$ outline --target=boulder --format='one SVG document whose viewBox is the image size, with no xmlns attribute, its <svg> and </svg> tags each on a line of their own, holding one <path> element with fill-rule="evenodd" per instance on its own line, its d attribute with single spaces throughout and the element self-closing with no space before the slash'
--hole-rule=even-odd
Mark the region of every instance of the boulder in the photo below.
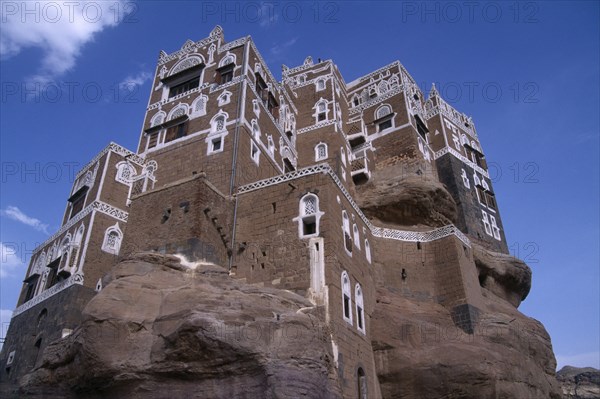
<svg viewBox="0 0 600 399">
<path fill-rule="evenodd" d="M 21 380 L 21 394 L 49 398 L 248 398 L 340 398 L 339 389 L 335 378 L 329 336 L 317 315 L 319 311 L 305 298 L 287 291 L 254 286 L 231 278 L 223 268 L 211 264 L 182 262 L 174 255 L 142 254 L 116 265 L 107 281 L 108 285 L 85 307 L 83 323 L 68 337 L 53 343 L 44 351 L 41 365 Z"/>
</svg>

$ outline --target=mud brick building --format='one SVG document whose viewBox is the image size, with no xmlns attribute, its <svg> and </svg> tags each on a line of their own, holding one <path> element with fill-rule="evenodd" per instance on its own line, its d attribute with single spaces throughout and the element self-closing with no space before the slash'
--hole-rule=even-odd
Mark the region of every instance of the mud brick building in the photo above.
<svg viewBox="0 0 600 399">
<path fill-rule="evenodd" d="M 474 328 L 482 295 L 471 248 L 472 241 L 496 252 L 507 253 L 507 245 L 483 151 L 472 119 L 456 110 L 441 98 L 434 85 L 426 96 L 400 62 L 394 62 L 348 83 L 331 60 L 315 62 L 309 56 L 302 65 L 291 68 L 283 65 L 281 82 L 275 79 L 249 36 L 227 42 L 218 25 L 205 40 L 186 42 L 181 49 L 169 55 L 161 50 L 137 150 L 132 152 L 112 142 L 80 171 L 68 197 L 62 228 L 34 251 L 0 358 L 0 381 L 14 383 L 38 363 L 40 353 L 49 343 L 71 334 L 80 321 L 82 308 L 103 286 L 103 277 L 120 258 L 138 250 L 182 254 L 192 261 L 205 259 L 228 268 L 231 275 L 250 283 L 292 290 L 305 296 L 323 310 L 335 355 L 333 359 L 346 397 L 380 397 L 369 329 L 377 285 L 383 285 L 407 296 L 438 302 L 448 309 L 455 324 L 468 333 Z M 438 215 L 427 225 L 413 223 L 415 213 L 420 211 L 420 198 L 394 202 L 399 192 L 377 191 L 377 182 L 403 178 L 426 181 L 447 191 L 456 211 L 452 219 Z"/>
</svg>

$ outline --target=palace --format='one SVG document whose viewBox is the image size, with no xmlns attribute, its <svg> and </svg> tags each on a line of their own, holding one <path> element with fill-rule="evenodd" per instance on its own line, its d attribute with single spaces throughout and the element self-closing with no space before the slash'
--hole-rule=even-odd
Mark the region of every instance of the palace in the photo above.
<svg viewBox="0 0 600 399">
<path fill-rule="evenodd" d="M 292 68 L 283 65 L 281 82 L 275 79 L 249 36 L 227 42 L 219 25 L 204 40 L 187 42 L 175 53 L 160 52 L 138 147 L 134 152 L 112 142 L 78 173 L 68 197 L 62 227 L 34 251 L 0 358 L 0 382 L 14 384 L 37 365 L 47 344 L 70 335 L 80 322 L 82 309 L 103 287 L 103 278 L 120 259 L 138 250 L 183 255 L 190 261 L 206 260 L 227 268 L 232 276 L 249 283 L 295 291 L 323 309 L 324 322 L 330 326 L 335 365 L 346 397 L 380 397 L 370 333 L 377 286 L 383 285 L 406 296 L 440 304 L 447 309 L 455 325 L 472 334 L 482 300 L 481 281 L 473 257 L 472 242 L 495 252 L 508 253 L 501 219 L 474 122 L 442 99 L 434 86 L 426 96 L 398 60 L 351 82 L 346 82 L 333 61 L 306 59 L 303 64 Z"/>
</svg>

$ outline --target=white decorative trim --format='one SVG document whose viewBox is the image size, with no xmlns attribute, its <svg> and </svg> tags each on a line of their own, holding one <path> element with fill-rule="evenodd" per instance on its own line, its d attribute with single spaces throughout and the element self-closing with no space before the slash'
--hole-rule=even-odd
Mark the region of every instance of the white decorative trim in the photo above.
<svg viewBox="0 0 600 399">
<path fill-rule="evenodd" d="M 318 129 L 326 126 L 333 125 L 337 122 L 334 118 L 333 120 L 324 121 L 311 126 L 310 126 L 300 129 L 297 130 L 297 135 L 301 134 L 306 133 L 310 131 Z"/>
<path fill-rule="evenodd" d="M 128 218 L 128 213 L 120 209 L 101 201 L 96 200 L 86 207 L 61 227 L 59 230 L 40 245 L 33 250 L 32 257 L 48 245 L 67 231 L 85 217 L 91 213 L 96 211 L 107 215 L 126 223 Z"/>
<path fill-rule="evenodd" d="M 102 150 L 90 161 L 76 174 L 75 179 L 79 179 L 89 168 L 101 159 L 104 155 L 110 151 L 115 153 L 124 157 L 128 157 L 128 160 L 142 167 L 145 163 L 145 159 L 137 154 L 113 142 L 111 142 Z"/>
<path fill-rule="evenodd" d="M 279 184 L 307 176 L 320 173 L 327 174 L 332 178 L 346 198 L 359 217 L 368 228 L 373 236 L 384 238 L 410 242 L 428 242 L 437 240 L 452 235 L 454 235 L 467 246 L 471 247 L 470 240 L 455 226 L 451 224 L 446 226 L 429 231 L 420 232 L 414 231 L 407 231 L 378 227 L 373 225 L 360 209 L 333 170 L 327 163 L 322 163 L 270 178 L 261 180 L 242 186 L 238 188 L 238 194 L 242 194 Z"/>
<path fill-rule="evenodd" d="M 489 178 L 489 173 L 452 148 L 447 146 L 434 153 L 434 159 L 436 160 L 442 156 L 449 153 L 463 162 L 479 173 L 488 178 Z"/>
<path fill-rule="evenodd" d="M 83 274 L 74 274 L 67 279 L 60 282 L 51 287 L 15 309 L 12 314 L 12 318 L 20 314 L 51 297 L 60 292 L 71 286 L 76 285 L 83 285 L 84 279 Z"/>
</svg>

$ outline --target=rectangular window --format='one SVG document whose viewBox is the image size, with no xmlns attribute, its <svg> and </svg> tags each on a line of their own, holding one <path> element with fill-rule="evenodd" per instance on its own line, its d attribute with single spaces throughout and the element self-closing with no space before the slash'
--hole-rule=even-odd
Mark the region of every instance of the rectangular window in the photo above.
<svg viewBox="0 0 600 399">
<path fill-rule="evenodd" d="M 61 257 L 59 257 L 47 266 L 50 270 L 49 275 L 48 273 L 46 288 L 47 289 L 55 285 L 58 281 L 58 274 L 57 274 L 59 263 L 60 265 Z"/>
<path fill-rule="evenodd" d="M 258 165 L 259 163 L 259 158 L 260 154 L 259 149 L 254 142 L 255 141 L 251 141 L 251 157 L 254 162 Z"/>
<path fill-rule="evenodd" d="M 495 198 L 494 194 L 488 191 L 485 192 L 486 198 L 487 207 L 493 210 L 497 210 L 497 207 Z"/>
<path fill-rule="evenodd" d="M 476 186 L 476 190 L 479 202 L 484 205 L 486 204 L 486 196 L 485 191 L 482 186 L 478 185 Z"/>
<path fill-rule="evenodd" d="M 71 203 L 71 212 L 69 218 L 70 219 L 80 212 L 83 208 L 85 203 L 86 195 L 89 187 L 85 185 L 82 187 L 67 200 Z"/>
<path fill-rule="evenodd" d="M 217 69 L 217 83 L 222 84 L 228 83 L 228 82 L 232 81 L 234 72 L 234 64 L 229 64 Z"/>
<path fill-rule="evenodd" d="M 306 236 L 311 235 L 316 233 L 316 220 L 314 216 L 309 216 L 311 217 L 305 217 L 302 219 L 303 227 L 303 236 Z"/>
<path fill-rule="evenodd" d="M 344 317 L 348 319 L 350 318 L 350 300 L 348 296 L 344 294 L 343 300 L 344 299 L 343 305 L 344 309 Z"/>
<path fill-rule="evenodd" d="M 362 318 L 363 314 L 363 311 L 361 307 L 357 307 L 357 324 L 359 329 L 362 330 L 363 328 L 363 322 Z"/>
<path fill-rule="evenodd" d="M 152 133 L 148 138 L 148 148 L 152 148 L 156 146 L 158 142 L 158 138 L 159 134 L 157 131 L 156 133 Z"/>
<path fill-rule="evenodd" d="M 218 137 L 211 140 L 211 152 L 217 152 L 221 150 L 222 148 L 222 137 Z"/>
<path fill-rule="evenodd" d="M 185 122 L 169 127 L 167 130 L 165 138 L 165 142 L 169 142 L 185 136 L 186 136 L 187 132 L 188 123 L 186 120 Z"/>
<path fill-rule="evenodd" d="M 380 132 L 384 130 L 392 127 L 392 119 L 390 118 L 379 123 L 378 128 Z"/>
<path fill-rule="evenodd" d="M 482 211 L 482 216 L 483 214 L 482 220 L 484 225 L 485 233 L 491 236 L 493 235 L 490 223 L 488 219 L 488 214 L 484 211 Z"/>
<path fill-rule="evenodd" d="M 169 92 L 169 98 L 171 98 L 196 88 L 199 86 L 199 81 L 200 77 L 196 76 L 183 82 L 170 87 Z"/>
</svg>

